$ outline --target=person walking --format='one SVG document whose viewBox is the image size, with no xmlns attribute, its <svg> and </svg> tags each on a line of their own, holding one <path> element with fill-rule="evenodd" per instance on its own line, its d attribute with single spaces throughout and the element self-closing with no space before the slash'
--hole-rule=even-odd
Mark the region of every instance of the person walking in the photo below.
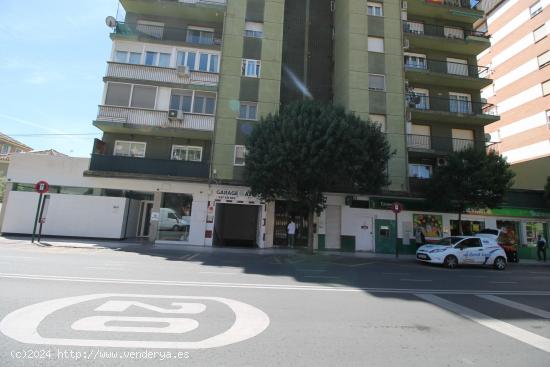
<svg viewBox="0 0 550 367">
<path fill-rule="evenodd" d="M 417 247 L 417 249 L 425 244 L 425 237 L 423 233 L 421 228 L 417 228 L 416 231 L 415 236 L 415 240 Z"/>
<path fill-rule="evenodd" d="M 287 236 L 288 246 L 291 248 L 293 248 L 295 243 L 295 239 L 296 225 L 293 220 L 292 218 L 289 219 L 289 223 L 287 226 Z"/>
<path fill-rule="evenodd" d="M 537 246 L 537 251 L 538 261 L 546 261 L 546 251 L 547 243 L 545 239 L 543 238 L 541 234 L 538 235 Z"/>
</svg>

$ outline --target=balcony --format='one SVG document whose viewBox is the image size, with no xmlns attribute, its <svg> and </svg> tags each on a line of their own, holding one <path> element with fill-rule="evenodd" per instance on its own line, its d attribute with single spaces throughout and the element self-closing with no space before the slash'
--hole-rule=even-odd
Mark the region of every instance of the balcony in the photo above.
<svg viewBox="0 0 550 367">
<path fill-rule="evenodd" d="M 469 100 L 459 98 L 444 98 L 421 95 L 412 93 L 407 95 L 407 103 L 411 111 L 412 117 L 412 121 L 420 121 L 440 123 L 454 123 L 458 122 L 477 126 L 481 125 L 485 125 L 499 120 L 496 106 L 485 102 L 473 102 Z"/>
<path fill-rule="evenodd" d="M 219 80 L 219 74 L 200 71 L 194 71 L 180 72 L 175 68 L 171 68 L 122 63 L 112 62 L 108 62 L 106 77 L 111 80 L 149 81 L 152 82 L 166 84 L 177 87 L 184 87 L 190 85 L 195 85 L 211 87 L 217 87 Z"/>
<path fill-rule="evenodd" d="M 422 22 L 410 21 L 403 21 L 403 30 L 406 35 L 409 42 L 409 48 L 429 49 L 434 50 L 471 55 L 477 55 L 486 49 L 490 47 L 490 42 L 489 37 L 486 33 L 466 29 L 451 25 L 447 26 L 428 24 Z"/>
<path fill-rule="evenodd" d="M 173 160 L 166 160 L 119 156 L 115 156 L 96 154 L 92 154 L 89 169 L 86 175 L 101 176 L 113 176 L 107 173 L 118 173 L 120 177 L 149 175 L 160 176 L 170 176 L 183 178 L 183 177 L 199 179 L 209 179 L 209 167 L 208 163 Z"/>
<path fill-rule="evenodd" d="M 200 47 L 210 49 L 220 49 L 221 42 L 221 35 L 217 35 L 212 37 L 188 35 L 188 29 L 179 27 L 164 26 L 136 23 L 118 22 L 113 29 L 112 37 L 118 37 L 129 38 L 145 42 L 155 41 L 170 44 L 175 43 L 192 47 Z"/>
<path fill-rule="evenodd" d="M 154 1 L 144 0 L 119 0 L 127 13 L 144 14 L 157 17 L 161 17 L 182 18 L 191 19 L 196 22 L 215 22 L 222 23 L 225 11 L 227 0 L 158 0 Z"/>
<path fill-rule="evenodd" d="M 492 144 L 488 146 L 486 141 L 481 140 L 459 139 L 447 137 L 442 137 L 427 135 L 423 135 L 407 134 L 407 148 L 411 151 L 426 153 L 444 153 L 457 152 L 463 150 L 472 146 L 476 146 L 478 148 L 489 148 Z"/>
<path fill-rule="evenodd" d="M 482 89 L 492 83 L 492 79 L 488 79 L 489 73 L 489 68 L 481 66 L 475 65 L 428 59 L 417 58 L 407 60 L 407 55 L 405 55 L 405 67 L 407 80 L 412 83 L 419 83 L 442 86 L 449 86 L 458 88 L 475 89 Z"/>
<path fill-rule="evenodd" d="M 476 8 L 477 2 L 471 3 L 470 0 L 405 0 L 407 3 L 407 11 L 409 15 L 415 15 L 428 17 L 436 19 L 441 19 L 462 22 L 474 23 L 477 19 L 481 19 L 484 13 Z"/>
<path fill-rule="evenodd" d="M 169 118 L 169 112 L 165 111 L 126 107 L 109 106 L 101 105 L 99 108 L 98 115 L 94 125 L 105 132 L 120 133 L 129 133 L 128 129 L 133 129 L 131 133 L 135 134 L 165 136 L 174 136 L 204 139 L 210 136 L 214 129 L 215 116 L 211 115 L 206 115 L 190 113 L 179 113 L 178 116 Z"/>
</svg>

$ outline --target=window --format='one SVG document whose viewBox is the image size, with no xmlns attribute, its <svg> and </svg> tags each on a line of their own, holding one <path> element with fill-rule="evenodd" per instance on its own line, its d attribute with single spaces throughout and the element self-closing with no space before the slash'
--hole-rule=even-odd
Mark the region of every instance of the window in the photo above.
<svg viewBox="0 0 550 367">
<path fill-rule="evenodd" d="M 131 103 L 131 107 L 143 108 L 150 109 L 155 109 L 155 104 L 157 87 L 147 86 L 134 85 L 132 95 Z"/>
<path fill-rule="evenodd" d="M 420 54 L 405 53 L 404 58 L 404 62 L 406 67 L 410 68 L 423 69 L 427 69 L 427 64 L 426 55 Z"/>
<path fill-rule="evenodd" d="M 257 120 L 257 103 L 253 102 L 241 102 L 240 105 L 239 115 L 239 119 L 253 120 Z"/>
<path fill-rule="evenodd" d="M 207 72 L 218 73 L 219 69 L 219 55 L 215 54 L 200 53 L 197 58 L 197 53 L 192 51 L 178 51 L 177 56 L 177 66 L 185 65 L 191 70 L 198 70 Z"/>
<path fill-rule="evenodd" d="M 5 155 L 9 154 L 11 147 L 8 145 L 7 144 L 3 144 L 1 147 L 0 153 L 1 155 Z"/>
<path fill-rule="evenodd" d="M 187 146 L 173 145 L 172 150 L 171 159 L 174 160 L 190 161 L 197 162 L 202 162 L 202 147 L 194 146 Z"/>
<path fill-rule="evenodd" d="M 467 60 L 462 59 L 448 58 L 447 59 L 447 73 L 450 74 L 468 76 L 468 65 Z"/>
<path fill-rule="evenodd" d="M 186 41 L 190 43 L 205 44 L 209 45 L 214 44 L 214 29 L 195 27 L 189 27 L 187 32 Z"/>
<path fill-rule="evenodd" d="M 244 36 L 247 37 L 258 38 L 262 38 L 263 36 L 263 23 L 251 22 L 246 21 L 245 25 Z"/>
<path fill-rule="evenodd" d="M 368 15 L 375 16 L 383 16 L 383 6 L 381 3 L 373 2 L 367 2 L 367 11 Z"/>
<path fill-rule="evenodd" d="M 424 34 L 424 24 L 420 22 L 409 21 L 405 21 L 405 32 L 416 34 Z"/>
<path fill-rule="evenodd" d="M 386 117 L 383 115 L 369 114 L 369 121 L 374 124 L 379 126 L 382 132 L 385 132 Z"/>
<path fill-rule="evenodd" d="M 463 248 L 461 249 L 467 248 L 471 248 L 482 247 L 482 244 L 480 239 L 478 238 L 469 238 L 464 240 L 455 246 L 458 248 Z"/>
<path fill-rule="evenodd" d="M 455 93 L 449 92 L 449 101 L 450 103 L 449 108 L 450 112 L 468 114 L 472 113 L 471 97 L 469 94 Z"/>
<path fill-rule="evenodd" d="M 218 59 L 219 61 L 219 56 L 217 55 L 210 55 L 210 58 L 208 71 L 214 73 L 218 73 L 219 69 L 218 65 L 219 65 Z"/>
<path fill-rule="evenodd" d="M 542 68 L 546 66 L 550 63 L 550 51 L 546 51 L 546 52 L 542 54 L 537 57 L 539 68 Z"/>
<path fill-rule="evenodd" d="M 145 61 L 145 65 L 157 66 L 158 53 L 154 52 L 150 52 L 148 51 L 146 52 Z"/>
<path fill-rule="evenodd" d="M 550 110 L 546 110 L 546 114 L 547 126 L 549 130 L 550 128 Z"/>
<path fill-rule="evenodd" d="M 385 91 L 385 77 L 384 75 L 374 74 L 370 74 L 369 72 L 368 76 L 369 90 L 378 91 Z"/>
<path fill-rule="evenodd" d="M 170 107 L 171 110 L 183 111 L 185 113 L 191 112 L 192 96 L 192 91 L 173 91 L 171 96 Z"/>
<path fill-rule="evenodd" d="M 193 106 L 193 113 L 202 114 L 206 114 L 213 115 L 215 108 L 215 96 L 206 94 L 202 95 L 197 93 L 194 97 Z"/>
<path fill-rule="evenodd" d="M 120 141 L 116 140 L 113 155 L 118 156 L 134 157 L 138 157 L 142 158 L 145 157 L 146 143 L 144 142 Z"/>
<path fill-rule="evenodd" d="M 462 28 L 450 27 L 444 27 L 444 36 L 448 38 L 459 39 L 464 39 L 464 31 Z"/>
<path fill-rule="evenodd" d="M 167 53 L 160 53 L 159 56 L 159 61 L 158 66 L 161 67 L 170 67 L 170 64 L 171 54 Z"/>
<path fill-rule="evenodd" d="M 261 63 L 259 60 L 247 59 L 243 59 L 242 64 L 242 75 L 248 77 L 252 77 L 259 78 L 260 76 L 260 71 Z"/>
<path fill-rule="evenodd" d="M 375 52 L 383 53 L 384 51 L 384 40 L 383 38 L 375 37 L 368 37 L 368 51 Z"/>
<path fill-rule="evenodd" d="M 429 90 L 427 89 L 417 88 L 413 88 L 412 93 L 412 97 L 411 104 L 417 109 L 423 109 L 425 110 L 430 109 L 429 96 Z"/>
<path fill-rule="evenodd" d="M 548 80 L 542 83 L 543 96 L 550 94 L 550 80 Z"/>
<path fill-rule="evenodd" d="M 542 12 L 542 8 L 541 1 L 537 1 L 537 2 L 530 6 L 530 14 L 531 18 Z"/>
<path fill-rule="evenodd" d="M 141 60 L 141 53 L 122 51 L 116 51 L 115 53 L 114 60 L 115 62 L 124 63 L 136 64 L 140 64 Z"/>
<path fill-rule="evenodd" d="M 105 100 L 105 105 L 117 106 L 128 107 L 129 105 L 130 98 L 132 86 L 131 84 L 115 83 L 109 82 L 107 86 L 107 90 Z"/>
<path fill-rule="evenodd" d="M 235 145 L 234 156 L 234 165 L 237 166 L 243 166 L 245 165 L 246 147 L 242 145 Z"/>
<path fill-rule="evenodd" d="M 432 177 L 432 166 L 430 165 L 416 164 L 409 164 L 409 177 L 421 179 L 428 179 Z"/>
<path fill-rule="evenodd" d="M 147 51 L 145 55 L 145 65 L 154 66 L 165 67 L 169 67 L 170 65 L 171 54 L 167 53 L 162 53 Z"/>
<path fill-rule="evenodd" d="M 474 142 L 474 131 L 465 129 L 452 129 L 452 139 L 453 151 L 457 152 L 473 146 Z"/>
<path fill-rule="evenodd" d="M 164 30 L 164 23 L 142 20 L 138 20 L 137 23 L 136 30 L 141 33 L 157 39 L 162 39 Z"/>
<path fill-rule="evenodd" d="M 534 33 L 533 34 L 535 43 L 546 37 L 546 31 L 545 26 L 544 24 L 532 32 Z"/>
</svg>

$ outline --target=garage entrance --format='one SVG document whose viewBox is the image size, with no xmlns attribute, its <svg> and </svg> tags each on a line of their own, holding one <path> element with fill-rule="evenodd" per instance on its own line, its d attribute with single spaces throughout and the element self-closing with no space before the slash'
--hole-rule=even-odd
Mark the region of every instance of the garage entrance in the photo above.
<svg viewBox="0 0 550 367">
<path fill-rule="evenodd" d="M 258 232 L 259 210 L 260 205 L 247 205 L 216 203 L 215 213 L 213 243 L 214 246 L 247 247 L 257 247 Z"/>
</svg>

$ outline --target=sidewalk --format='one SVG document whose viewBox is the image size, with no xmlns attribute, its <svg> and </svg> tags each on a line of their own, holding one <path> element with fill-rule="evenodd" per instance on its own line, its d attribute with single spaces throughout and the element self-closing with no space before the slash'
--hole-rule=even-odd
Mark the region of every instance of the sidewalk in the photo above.
<svg viewBox="0 0 550 367">
<path fill-rule="evenodd" d="M 36 242 L 33 244 L 30 236 L 12 236 L 6 237 L 0 236 L 0 246 L 5 245 L 16 245 L 45 247 L 68 248 L 97 250 L 102 249 L 118 250 L 123 249 L 131 251 L 147 253 L 148 252 L 160 251 L 179 252 L 187 254 L 190 252 L 195 253 L 225 253 L 255 255 L 284 255 L 288 256 L 309 254 L 306 249 L 272 248 L 263 249 L 259 248 L 230 248 L 187 245 L 151 244 L 145 240 L 141 241 L 135 239 L 118 241 L 94 239 L 56 238 L 45 238 L 40 243 Z M 394 254 L 385 254 L 365 252 L 345 252 L 333 250 L 335 251 L 316 251 L 313 255 L 320 256 L 328 256 L 352 258 L 382 260 L 388 262 L 416 262 L 415 255 L 403 254 L 396 258 Z M 526 259 L 521 259 L 519 263 L 509 264 L 513 266 L 550 266 L 550 259 L 545 262 L 540 262 L 536 260 Z"/>
</svg>

